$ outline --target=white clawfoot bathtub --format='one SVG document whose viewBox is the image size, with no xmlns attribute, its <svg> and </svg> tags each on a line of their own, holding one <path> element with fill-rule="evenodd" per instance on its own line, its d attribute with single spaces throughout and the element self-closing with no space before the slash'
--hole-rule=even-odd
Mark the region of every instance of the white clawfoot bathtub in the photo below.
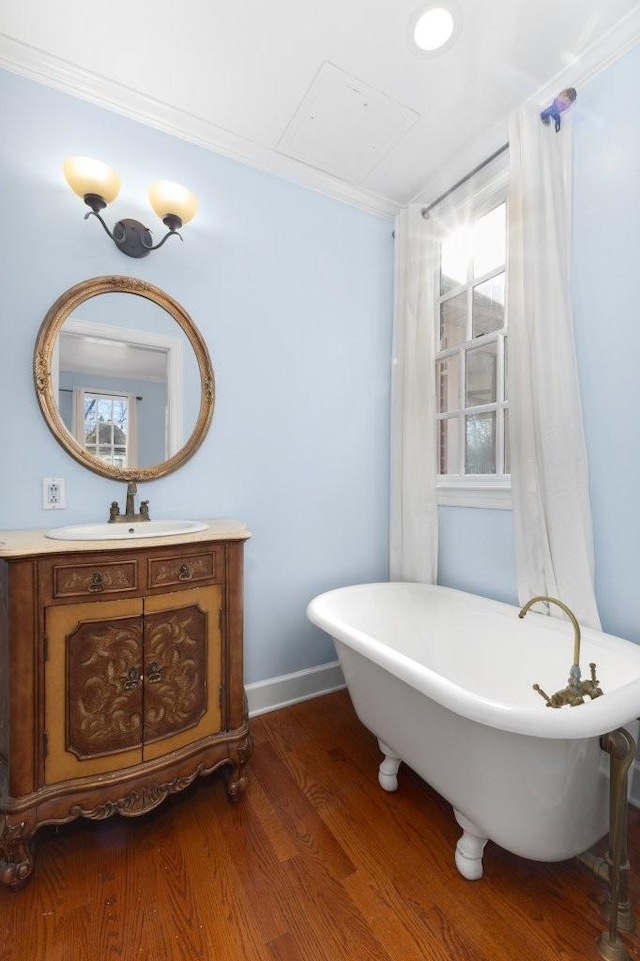
<svg viewBox="0 0 640 961">
<path fill-rule="evenodd" d="M 518 608 L 450 589 L 421 584 L 385 583 L 342 588 L 317 596 L 307 607 L 308 618 L 332 636 L 358 718 L 377 736 L 384 757 L 378 776 L 383 789 L 396 790 L 398 766 L 403 761 L 450 802 L 463 833 L 454 855 L 459 871 L 470 880 L 481 878 L 483 850 L 488 838 L 517 855 L 536 860 L 556 862 L 584 852 L 608 832 L 608 757 L 599 747 L 599 736 L 624 725 L 635 738 L 640 711 L 640 646 L 587 628 L 582 631 L 581 666 L 586 677 L 594 660 L 604 696 L 579 706 L 550 709 L 532 687 L 535 682 L 550 694 L 566 685 L 573 654 L 573 630 L 569 622 L 530 612 L 520 621 Z"/>
</svg>

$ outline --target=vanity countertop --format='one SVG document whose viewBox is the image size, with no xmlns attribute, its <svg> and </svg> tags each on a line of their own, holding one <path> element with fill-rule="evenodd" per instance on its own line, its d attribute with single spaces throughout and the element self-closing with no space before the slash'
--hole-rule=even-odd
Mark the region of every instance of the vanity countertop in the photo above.
<svg viewBox="0 0 640 961">
<path fill-rule="evenodd" d="M 227 519 L 210 519 L 202 521 L 208 525 L 205 530 L 182 535 L 161 536 L 150 538 L 134 538 L 123 540 L 56 540 L 46 537 L 46 529 L 0 530 L 0 559 L 4 559 L 55 554 L 107 551 L 120 551 L 132 548 L 148 548 L 222 540 L 245 540 L 252 536 L 242 521 Z"/>
</svg>

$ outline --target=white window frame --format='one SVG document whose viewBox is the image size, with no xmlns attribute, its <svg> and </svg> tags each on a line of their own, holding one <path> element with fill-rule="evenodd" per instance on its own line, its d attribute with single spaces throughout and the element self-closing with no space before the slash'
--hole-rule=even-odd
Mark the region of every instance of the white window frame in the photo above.
<svg viewBox="0 0 640 961">
<path fill-rule="evenodd" d="M 506 310 L 508 279 L 508 246 L 509 212 L 507 193 L 508 172 L 504 169 L 481 188 L 467 195 L 461 204 L 450 203 L 438 211 L 438 246 L 448 232 L 465 221 L 475 220 L 504 202 L 506 207 L 507 252 L 505 258 L 505 321 L 502 329 L 478 338 L 478 347 L 490 344 L 508 335 L 508 321 Z M 506 510 L 511 509 L 511 479 L 509 474 L 483 475 L 460 474 L 454 475 L 436 475 L 436 499 L 437 505 Z M 440 257 L 438 257 L 435 292 L 434 318 L 434 357 L 438 360 L 468 351 L 468 347 L 458 346 L 439 351 L 440 323 L 440 306 L 442 299 L 448 299 L 467 289 L 472 296 L 472 288 L 503 272 L 499 268 L 473 280 L 470 288 L 469 281 L 454 290 L 448 291 L 444 298 L 440 293 Z M 458 417 L 460 425 L 460 444 L 464 445 L 465 406 L 464 401 L 465 381 L 461 364 L 460 376 Z M 501 418 L 497 418 L 496 457 L 499 464 L 503 463 L 504 430 L 500 423 Z M 473 413 L 508 409 L 509 402 L 503 398 L 492 404 L 473 407 Z M 502 383 L 504 376 L 503 362 L 504 352 L 499 349 L 497 363 L 497 383 Z M 442 419 L 436 412 L 436 425 Z M 460 465 L 464 469 L 464 457 Z"/>
<path fill-rule="evenodd" d="M 74 389 L 78 391 L 82 411 L 84 412 L 86 407 L 86 395 L 94 397 L 99 401 L 103 399 L 107 400 L 123 400 L 127 406 L 127 415 L 130 421 L 135 418 L 135 412 L 132 408 L 132 404 L 136 404 L 132 394 L 98 388 L 89 388 L 79 387 Z M 77 423 L 76 405 L 74 403 L 74 412 L 73 433 L 76 439 L 89 454 L 97 459 L 104 460 L 108 464 L 114 465 L 114 450 L 113 437 L 111 443 L 112 460 L 101 458 L 97 452 L 90 449 L 86 444 L 84 418 L 82 423 Z M 125 436 L 125 464 L 115 466 L 128 468 L 137 466 L 131 447 L 131 432 L 128 430 Z M 107 446 L 106 444 L 100 445 L 96 446 Z"/>
</svg>

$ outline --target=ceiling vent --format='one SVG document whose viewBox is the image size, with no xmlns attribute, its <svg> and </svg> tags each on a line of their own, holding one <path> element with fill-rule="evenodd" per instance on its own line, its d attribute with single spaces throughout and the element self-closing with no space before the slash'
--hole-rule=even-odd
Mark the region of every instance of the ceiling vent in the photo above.
<svg viewBox="0 0 640 961">
<path fill-rule="evenodd" d="M 278 152 L 338 177 L 352 184 L 360 183 L 421 117 L 417 112 L 364 83 L 331 63 L 325 62 L 305 95 L 277 146 Z"/>
</svg>

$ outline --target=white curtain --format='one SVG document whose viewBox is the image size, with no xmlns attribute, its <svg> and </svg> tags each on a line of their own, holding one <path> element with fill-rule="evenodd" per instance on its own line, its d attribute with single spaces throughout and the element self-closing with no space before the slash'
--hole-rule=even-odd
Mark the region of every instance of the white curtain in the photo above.
<svg viewBox="0 0 640 961">
<path fill-rule="evenodd" d="M 127 416 L 128 420 L 127 439 L 127 467 L 138 467 L 138 402 L 135 394 L 129 394 L 127 399 L 128 403 Z"/>
<path fill-rule="evenodd" d="M 558 597 L 572 608 L 583 625 L 600 628 L 594 590 L 594 561 L 586 450 L 583 428 L 570 299 L 571 171 L 570 122 L 564 120 L 559 133 L 541 123 L 538 110 L 527 106 L 511 118 L 510 135 L 508 305 L 509 341 L 509 389 L 512 491 L 518 592 L 521 604 L 537 593 Z"/>
<path fill-rule="evenodd" d="M 71 431 L 74 437 L 83 448 L 85 445 L 84 410 L 84 390 L 74 387 L 72 397 L 72 427 Z"/>
<path fill-rule="evenodd" d="M 423 218 L 419 205 L 412 205 L 397 215 L 395 227 L 395 297 L 391 397 L 390 544 L 390 580 L 436 583 L 437 575 L 436 436 L 435 412 L 434 329 L 436 259 L 437 249 L 433 223 Z"/>
</svg>

